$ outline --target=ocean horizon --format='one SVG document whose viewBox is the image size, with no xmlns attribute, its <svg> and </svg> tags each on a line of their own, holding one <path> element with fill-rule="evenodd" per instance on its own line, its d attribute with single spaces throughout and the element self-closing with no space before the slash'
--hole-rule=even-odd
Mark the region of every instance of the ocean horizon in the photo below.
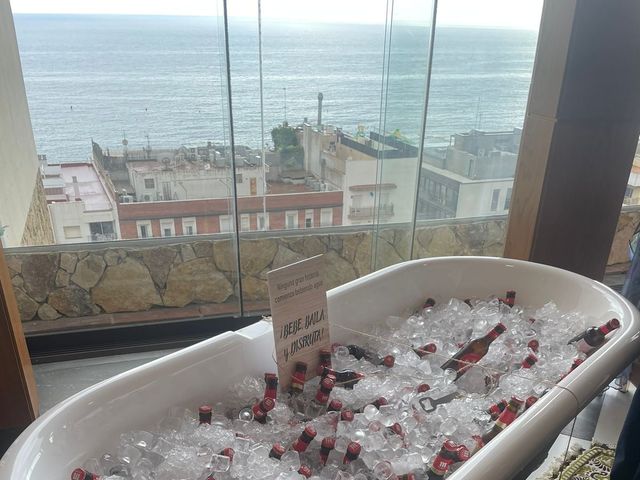
<svg viewBox="0 0 640 480">
<path fill-rule="evenodd" d="M 91 139 L 106 147 L 118 147 L 125 135 L 133 149 L 150 143 L 158 148 L 201 144 L 207 141 L 228 142 L 229 128 L 226 99 L 225 70 L 220 28 L 217 17 L 168 16 L 41 14 L 15 14 L 15 23 L 37 150 L 53 162 L 84 161 L 91 155 Z M 264 140 L 270 141 L 270 130 L 285 120 L 294 125 L 307 119 L 315 124 L 318 92 L 323 92 L 323 123 L 338 126 L 351 133 L 372 130 L 399 131 L 410 143 L 419 141 L 426 82 L 428 28 L 395 24 L 389 47 L 390 55 L 384 58 L 385 26 L 373 24 L 284 23 L 270 20 L 263 23 Z M 510 130 L 523 124 L 538 32 L 500 28 L 437 27 L 426 129 L 429 144 L 447 142 L 450 135 L 475 128 L 486 130 Z M 261 143 L 258 43 L 256 23 L 232 17 L 229 34 L 235 143 L 258 148 Z M 385 64 L 389 73 L 385 78 L 386 99 L 381 97 Z"/>
</svg>

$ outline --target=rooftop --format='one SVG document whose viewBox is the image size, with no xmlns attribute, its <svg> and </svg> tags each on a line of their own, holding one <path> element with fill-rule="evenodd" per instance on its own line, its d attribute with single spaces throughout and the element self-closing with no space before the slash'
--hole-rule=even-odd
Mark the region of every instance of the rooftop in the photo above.
<svg viewBox="0 0 640 480">
<path fill-rule="evenodd" d="M 423 159 L 422 167 L 432 171 L 437 174 L 451 179 L 461 184 L 474 184 L 491 182 L 500 181 L 513 181 L 513 177 L 492 178 L 482 179 L 472 179 L 468 177 L 461 175 L 450 170 L 440 168 L 435 166 L 427 161 Z"/>
<path fill-rule="evenodd" d="M 110 198 L 104 186 L 99 177 L 93 164 L 87 163 L 69 163 L 60 165 L 60 171 L 61 179 L 64 183 L 64 193 L 67 199 L 61 201 L 74 201 L 76 197 L 73 180 L 74 176 L 77 180 L 80 199 L 85 203 L 85 210 L 92 211 L 110 210 L 112 206 Z"/>
<path fill-rule="evenodd" d="M 305 184 L 292 184 L 280 182 L 268 182 L 269 194 L 273 195 L 277 194 L 298 193 L 314 192 L 315 190 L 309 186 Z"/>
<path fill-rule="evenodd" d="M 230 176 L 230 168 L 226 166 L 218 166 L 209 162 L 194 162 L 186 160 L 181 160 L 166 162 L 151 160 L 128 162 L 126 165 L 129 170 L 139 173 L 146 173 L 168 171 L 174 171 L 187 173 L 204 172 L 208 172 L 212 175 L 218 174 L 225 177 Z M 259 168 L 255 166 L 249 167 L 245 165 L 239 165 L 237 169 L 247 168 L 252 169 Z"/>
</svg>

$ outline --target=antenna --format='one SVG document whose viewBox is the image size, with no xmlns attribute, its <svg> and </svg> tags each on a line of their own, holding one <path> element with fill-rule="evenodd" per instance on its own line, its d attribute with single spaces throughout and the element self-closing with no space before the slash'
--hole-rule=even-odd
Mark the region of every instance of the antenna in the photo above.
<svg viewBox="0 0 640 480">
<path fill-rule="evenodd" d="M 284 121 L 287 122 L 287 106 L 286 87 L 283 88 L 284 94 Z"/>
<path fill-rule="evenodd" d="M 128 145 L 128 141 L 126 138 L 126 133 L 123 129 L 123 138 L 122 142 L 123 148 L 123 155 L 125 162 L 127 161 L 128 157 L 128 151 L 127 147 Z"/>
<path fill-rule="evenodd" d="M 148 132 L 145 136 L 145 137 L 147 140 L 147 151 L 146 149 L 147 158 L 150 158 L 151 147 L 150 142 L 150 138 L 148 134 Z"/>
</svg>

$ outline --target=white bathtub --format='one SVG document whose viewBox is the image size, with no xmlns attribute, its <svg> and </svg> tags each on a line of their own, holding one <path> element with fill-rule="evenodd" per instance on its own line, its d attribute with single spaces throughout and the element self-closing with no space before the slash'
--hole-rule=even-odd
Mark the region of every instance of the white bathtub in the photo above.
<svg viewBox="0 0 640 480">
<path fill-rule="evenodd" d="M 587 312 L 603 322 L 615 316 L 621 320 L 621 329 L 575 372 L 555 387 L 506 430 L 449 478 L 455 479 L 508 479 L 552 438 L 619 372 L 640 353 L 640 314 L 629 302 L 602 284 L 572 273 L 547 266 L 499 258 L 473 257 L 448 257 L 407 262 L 387 268 L 330 291 L 328 297 L 330 321 L 358 330 L 366 330 L 369 323 L 383 320 L 389 315 L 402 314 L 408 305 L 417 305 L 427 296 L 443 299 L 450 297 L 481 297 L 516 289 L 518 303 L 539 307 L 552 298 L 563 311 Z M 116 442 L 120 433 L 147 426 L 166 414 L 169 406 L 180 405 L 191 408 L 207 401 L 214 401 L 222 396 L 227 386 L 247 374 L 261 375 L 266 371 L 275 371 L 272 354 L 273 342 L 270 323 L 262 321 L 234 333 L 228 332 L 119 375 L 87 389 L 58 404 L 27 428 L 0 461 L 0 480 L 68 480 L 71 471 L 89 457 L 98 455 Z M 332 341 L 344 341 L 354 335 L 339 326 L 331 326 Z"/>
</svg>

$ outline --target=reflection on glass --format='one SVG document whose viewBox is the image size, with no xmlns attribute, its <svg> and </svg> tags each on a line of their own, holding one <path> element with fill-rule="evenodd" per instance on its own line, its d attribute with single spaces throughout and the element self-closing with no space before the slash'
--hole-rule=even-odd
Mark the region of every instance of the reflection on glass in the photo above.
<svg viewBox="0 0 640 480">
<path fill-rule="evenodd" d="M 542 1 L 523 2 L 520 14 L 514 14 L 511 2 L 498 0 L 484 5 L 482 11 L 471 6 L 456 13 L 450 4 L 442 3 L 438 16 L 439 22 L 436 28 L 423 151 L 419 173 L 416 219 L 412 248 L 414 258 L 451 254 L 502 255 L 507 215 L 509 208 L 535 51 Z M 454 19 L 465 26 L 456 25 Z"/>
<path fill-rule="evenodd" d="M 236 315 L 240 313 L 236 254 L 234 196 L 263 193 L 259 175 L 259 154 L 240 150 L 234 183 L 230 138 L 230 126 L 222 2 L 213 1 L 193 12 L 212 16 L 157 15 L 156 7 L 145 2 L 131 2 L 126 6 L 100 5 L 121 15 L 91 15 L 92 5 L 86 4 L 82 15 L 52 14 L 16 14 L 15 22 L 24 78 L 29 103 L 42 180 L 41 214 L 36 217 L 44 230 L 43 214 L 51 219 L 52 240 L 66 247 L 50 246 L 43 252 L 19 249 L 8 250 L 17 299 L 27 332 L 81 327 L 95 322 L 92 316 L 106 314 L 117 322 L 162 321 L 206 315 Z M 128 15 L 136 9 L 149 15 Z M 216 241 L 201 235 L 218 234 Z"/>
<path fill-rule="evenodd" d="M 57 246 L 51 246 L 53 265 L 42 296 L 16 265 L 13 271 L 25 319 L 53 320 L 124 311 L 142 314 L 165 307 L 194 316 L 236 313 L 260 311 L 267 309 L 266 272 L 313 255 L 325 254 L 329 265 L 327 283 L 329 289 L 385 266 L 414 257 L 449 254 L 500 254 L 505 214 L 508 210 L 536 41 L 535 25 L 542 0 L 523 0 L 518 8 L 503 0 L 486 3 L 459 0 L 439 3 L 435 34 L 433 24 L 434 3 L 430 0 L 276 1 L 236 0 L 227 2 L 228 14 L 225 20 L 221 1 L 201 3 L 201 10 L 185 12 L 135 1 L 117 15 L 16 15 L 16 26 L 43 186 L 42 206 L 51 218 L 51 239 L 71 250 L 65 259 Z M 143 303 L 106 308 L 93 297 L 108 276 L 117 285 L 113 272 L 133 264 L 148 295 Z M 68 311 L 64 302 L 73 296 L 82 299 L 82 311 Z M 27 252 L 15 250 L 15 265 L 33 261 Z M 4 226 L 0 207 L 0 235 L 17 225 Z M 76 273 L 89 262 L 95 274 Z M 90 260 L 85 260 L 88 241 L 94 243 Z M 135 11 L 166 16 L 125 15 Z M 186 12 L 202 16 L 176 16 Z"/>
</svg>

